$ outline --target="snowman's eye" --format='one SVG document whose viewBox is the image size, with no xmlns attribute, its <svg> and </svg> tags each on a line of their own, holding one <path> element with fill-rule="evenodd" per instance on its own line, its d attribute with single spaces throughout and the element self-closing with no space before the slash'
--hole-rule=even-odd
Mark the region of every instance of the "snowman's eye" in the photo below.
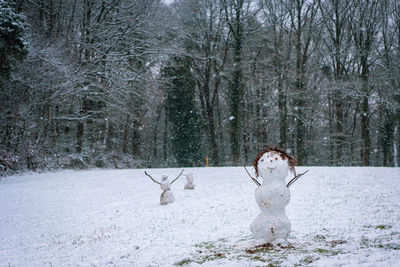
<svg viewBox="0 0 400 267">
<path fill-rule="evenodd" d="M 264 162 L 264 159 L 261 159 L 260 162 Z"/>
</svg>

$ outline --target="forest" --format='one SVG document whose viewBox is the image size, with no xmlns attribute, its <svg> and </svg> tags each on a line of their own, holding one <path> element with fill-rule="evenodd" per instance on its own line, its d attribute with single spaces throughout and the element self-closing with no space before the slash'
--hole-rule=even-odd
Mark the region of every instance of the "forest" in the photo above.
<svg viewBox="0 0 400 267">
<path fill-rule="evenodd" d="M 207 157 L 210 166 L 235 166 L 250 165 L 259 151 L 268 146 L 277 146 L 295 156 L 302 166 L 399 166 L 400 140 L 400 0 L 172 0 L 168 1 L 152 0 L 0 0 L 0 173 L 7 174 L 29 170 L 42 170 L 62 168 L 132 168 L 205 166 Z"/>
</svg>

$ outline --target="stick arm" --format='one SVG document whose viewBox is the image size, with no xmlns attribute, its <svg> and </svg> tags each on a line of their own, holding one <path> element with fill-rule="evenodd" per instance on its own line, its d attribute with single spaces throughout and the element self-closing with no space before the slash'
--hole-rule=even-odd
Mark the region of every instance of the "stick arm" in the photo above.
<svg viewBox="0 0 400 267">
<path fill-rule="evenodd" d="M 291 187 L 289 186 L 291 185 L 298 179 L 309 171 L 309 170 L 306 171 L 297 175 L 288 182 L 287 187 Z"/>
<path fill-rule="evenodd" d="M 173 184 L 182 174 L 184 170 L 184 168 L 181 172 L 170 184 Z"/>
<path fill-rule="evenodd" d="M 243 166 L 250 178 L 254 181 L 257 186 L 261 186 L 261 185 L 258 180 L 251 176 L 246 167 L 244 166 Z"/>
<path fill-rule="evenodd" d="M 160 182 L 158 182 L 151 176 L 145 171 L 145 175 L 146 175 L 154 182 L 160 185 L 161 185 Z"/>
</svg>

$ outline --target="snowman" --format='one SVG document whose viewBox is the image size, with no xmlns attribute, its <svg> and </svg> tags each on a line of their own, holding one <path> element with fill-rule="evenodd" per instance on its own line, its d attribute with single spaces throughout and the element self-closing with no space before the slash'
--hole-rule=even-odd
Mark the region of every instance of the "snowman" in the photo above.
<svg viewBox="0 0 400 267">
<path fill-rule="evenodd" d="M 258 154 L 254 162 L 254 166 L 257 177 L 261 176 L 263 183 L 255 191 L 255 199 L 261 211 L 251 224 L 250 229 L 256 239 L 264 243 L 270 243 L 274 245 L 279 245 L 284 246 L 288 244 L 287 239 L 291 228 L 291 224 L 286 214 L 285 209 L 290 200 L 290 192 L 285 182 L 286 178 L 291 170 L 294 174 L 294 165 L 297 163 L 295 158 L 289 155 L 284 151 L 277 148 L 270 148 Z"/>
<path fill-rule="evenodd" d="M 170 203 L 174 202 L 175 198 L 171 190 L 171 186 L 182 174 L 184 170 L 182 170 L 180 174 L 171 182 L 169 182 L 168 177 L 169 176 L 163 175 L 162 174 L 161 183 L 157 181 L 152 177 L 145 171 L 145 174 L 154 182 L 160 185 L 161 186 L 161 190 L 163 191 L 160 197 L 160 204 L 162 205 L 166 205 Z"/>
<path fill-rule="evenodd" d="M 189 173 L 185 175 L 186 177 L 187 182 L 186 183 L 184 187 L 185 190 L 193 190 L 195 186 L 194 186 L 193 182 L 194 182 L 193 174 L 191 173 Z"/>
<path fill-rule="evenodd" d="M 171 185 L 169 181 L 168 180 L 168 176 L 164 175 L 162 175 L 162 180 L 160 184 L 161 188 L 163 191 L 160 197 L 160 204 L 162 205 L 166 205 L 170 203 L 174 202 L 175 198 L 170 189 L 171 189 Z"/>
</svg>

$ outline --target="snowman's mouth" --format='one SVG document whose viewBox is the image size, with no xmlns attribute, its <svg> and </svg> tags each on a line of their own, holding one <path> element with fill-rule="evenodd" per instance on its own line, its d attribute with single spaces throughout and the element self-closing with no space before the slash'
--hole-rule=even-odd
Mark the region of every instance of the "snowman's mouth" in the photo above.
<svg viewBox="0 0 400 267">
<path fill-rule="evenodd" d="M 268 167 L 267 168 L 270 172 L 271 174 L 272 172 L 272 171 L 276 169 L 276 167 L 272 168 Z"/>
</svg>

